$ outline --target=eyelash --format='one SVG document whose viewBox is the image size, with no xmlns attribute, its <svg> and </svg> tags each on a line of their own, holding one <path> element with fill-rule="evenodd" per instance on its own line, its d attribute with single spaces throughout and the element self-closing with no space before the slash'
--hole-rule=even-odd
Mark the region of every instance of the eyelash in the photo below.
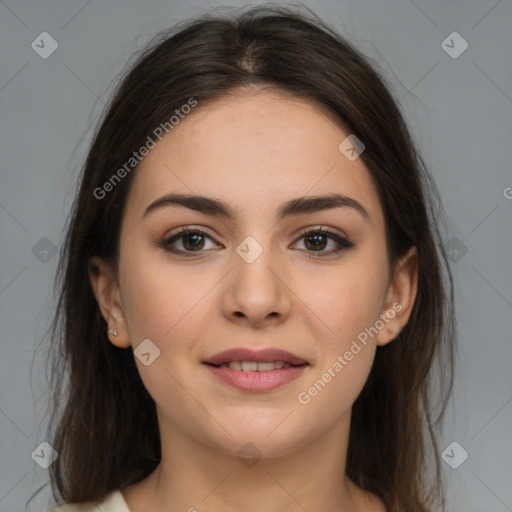
<svg viewBox="0 0 512 512">
<path fill-rule="evenodd" d="M 313 255 L 317 251 L 306 251 L 313 253 L 308 257 L 313 258 L 321 258 L 342 252 L 355 246 L 354 244 L 346 238 L 328 230 L 324 230 L 320 228 L 314 229 L 304 229 L 299 235 L 298 240 L 317 234 L 325 235 L 339 244 L 339 248 L 331 251 L 319 251 L 317 255 Z M 202 249 L 197 251 L 184 251 L 171 248 L 171 244 L 189 234 L 198 234 L 206 237 L 214 241 L 212 237 L 207 233 L 199 228 L 192 228 L 185 226 L 176 233 L 168 237 L 163 239 L 159 245 L 167 252 L 182 255 L 186 257 L 193 257 L 205 250 Z"/>
</svg>

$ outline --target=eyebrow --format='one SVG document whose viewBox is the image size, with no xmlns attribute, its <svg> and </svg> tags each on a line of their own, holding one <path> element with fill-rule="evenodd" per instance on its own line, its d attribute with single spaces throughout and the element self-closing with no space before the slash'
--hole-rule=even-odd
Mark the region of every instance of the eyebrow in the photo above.
<svg viewBox="0 0 512 512">
<path fill-rule="evenodd" d="M 355 210 L 361 214 L 366 220 L 370 219 L 368 212 L 358 201 L 350 197 L 339 194 L 329 194 L 331 195 L 313 196 L 307 196 L 293 199 L 286 202 L 281 205 L 277 212 L 277 218 L 279 221 L 287 217 L 316 212 L 341 207 L 347 207 Z M 185 207 L 199 212 L 208 215 L 225 218 L 233 221 L 238 218 L 237 211 L 227 204 L 219 200 L 207 196 L 183 194 L 168 194 L 153 201 L 144 211 L 143 218 L 150 213 L 165 207 L 171 206 L 178 207 Z"/>
</svg>

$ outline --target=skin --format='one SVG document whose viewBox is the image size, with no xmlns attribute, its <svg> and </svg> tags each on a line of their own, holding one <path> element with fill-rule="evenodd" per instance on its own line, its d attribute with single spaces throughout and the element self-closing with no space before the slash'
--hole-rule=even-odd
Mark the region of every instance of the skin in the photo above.
<svg viewBox="0 0 512 512">
<path fill-rule="evenodd" d="M 145 480 L 121 490 L 131 511 L 240 511 L 386 511 L 381 500 L 353 484 L 344 473 L 352 405 L 369 375 L 377 346 L 388 344 L 408 321 L 416 294 L 418 253 L 414 247 L 398 263 L 392 276 L 388 272 L 383 211 L 369 173 L 361 158 L 350 162 L 337 147 L 348 135 L 311 102 L 266 91 L 245 91 L 196 108 L 145 157 L 135 175 L 122 224 L 118 272 L 98 258 L 94 260 L 100 271 L 89 276 L 107 326 L 120 334 L 109 341 L 119 347 L 135 349 L 144 339 L 151 339 L 161 353 L 148 367 L 135 358 L 142 380 L 156 403 L 162 446 L 162 462 Z M 275 347 L 290 351 L 311 363 L 299 378 L 270 392 L 252 393 L 229 386 L 213 376 L 201 362 L 209 356 L 234 347 L 263 348 Z M 403 307 L 306 406 L 297 400 L 298 393 L 308 390 L 366 328 L 373 324 L 397 302 Z M 276 209 L 291 198 L 332 193 L 346 194 L 360 202 L 369 214 L 369 221 L 353 208 L 343 207 L 276 220 Z M 180 207 L 167 206 L 142 217 L 148 205 L 169 192 L 204 195 L 223 200 L 239 213 L 235 222 Z M 204 238 L 203 250 L 191 258 L 167 252 L 158 243 L 184 225 L 205 230 L 213 239 Z M 338 247 L 336 241 L 326 238 L 318 252 L 310 239 L 298 236 L 299 229 L 322 227 L 347 237 L 355 246 L 324 258 L 320 255 Z M 247 263 L 235 250 L 248 235 L 253 237 L 264 251 L 253 263 Z M 236 453 L 249 441 L 261 452 L 261 458 L 252 468 L 241 463 Z M 193 243 L 182 238 L 172 245 L 183 252 Z"/>
</svg>

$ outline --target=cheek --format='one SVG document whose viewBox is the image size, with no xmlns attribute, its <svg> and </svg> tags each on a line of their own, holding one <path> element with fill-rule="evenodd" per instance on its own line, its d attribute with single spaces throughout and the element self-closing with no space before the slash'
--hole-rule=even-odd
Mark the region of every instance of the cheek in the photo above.
<svg viewBox="0 0 512 512">
<path fill-rule="evenodd" d="M 120 266 L 120 278 L 124 284 L 123 289 L 124 315 L 131 344 L 134 349 L 144 340 L 148 339 L 159 348 L 158 356 L 148 367 L 135 358 L 139 373 L 148 391 L 158 404 L 166 404 L 169 400 L 169 396 L 174 396 L 173 400 L 183 400 L 182 408 L 189 406 L 179 383 L 186 382 L 186 378 L 190 378 L 194 357 L 193 352 L 198 333 L 205 331 L 204 322 L 204 305 L 202 299 L 215 282 L 204 275 L 172 271 L 168 267 L 165 262 L 155 263 L 155 259 L 148 256 L 147 251 L 133 252 L 127 254 Z"/>
<path fill-rule="evenodd" d="M 148 250 L 139 249 L 124 253 L 124 257 L 120 263 L 120 278 L 123 284 L 123 301 L 125 317 L 132 344 L 136 345 L 144 338 L 154 339 L 157 344 L 162 343 L 170 337 L 176 338 L 176 334 L 183 325 L 192 323 L 199 310 L 197 307 L 204 296 L 215 283 L 213 278 L 211 284 L 207 275 L 192 271 L 182 272 L 177 272 L 165 260 L 165 255 L 156 257 Z"/>
<path fill-rule="evenodd" d="M 322 332 L 326 333 L 326 341 L 336 349 L 340 349 L 366 329 L 374 325 L 381 312 L 381 306 L 385 295 L 387 278 L 385 263 L 374 257 L 364 257 L 364 255 L 357 255 L 328 273 L 318 274 L 314 280 L 314 286 L 311 286 L 312 280 L 308 277 L 304 277 L 302 296 L 307 298 L 306 304 L 315 314 L 322 326 Z"/>
<path fill-rule="evenodd" d="M 314 313 L 312 322 L 322 325 L 321 330 L 317 330 L 317 340 L 320 357 L 309 382 L 309 386 L 298 399 L 299 403 L 306 405 L 315 402 L 313 407 L 325 410 L 327 417 L 333 419 L 352 405 L 365 384 L 373 363 L 376 347 L 376 323 L 380 317 L 382 300 L 385 294 L 386 280 L 386 264 L 374 257 L 358 256 L 348 264 L 341 266 L 327 278 L 317 280 L 313 292 L 308 294 L 308 306 Z"/>
</svg>

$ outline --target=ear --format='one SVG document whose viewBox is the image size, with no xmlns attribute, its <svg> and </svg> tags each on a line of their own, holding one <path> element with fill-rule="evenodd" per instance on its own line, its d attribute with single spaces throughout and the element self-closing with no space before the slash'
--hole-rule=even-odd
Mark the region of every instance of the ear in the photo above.
<svg viewBox="0 0 512 512">
<path fill-rule="evenodd" d="M 129 348 L 130 342 L 126 327 L 126 323 L 124 315 L 124 310 L 115 273 L 110 263 L 98 257 L 92 257 L 89 263 L 89 277 L 93 291 L 102 315 L 107 324 L 108 336 L 112 344 L 120 348 Z"/>
<path fill-rule="evenodd" d="M 376 340 L 377 346 L 383 346 L 391 342 L 400 332 L 407 323 L 410 317 L 415 301 L 417 290 L 418 268 L 418 255 L 416 247 L 411 247 L 407 253 L 396 264 L 392 279 L 387 292 L 380 318 L 384 323 L 384 327 L 379 330 Z"/>
</svg>

